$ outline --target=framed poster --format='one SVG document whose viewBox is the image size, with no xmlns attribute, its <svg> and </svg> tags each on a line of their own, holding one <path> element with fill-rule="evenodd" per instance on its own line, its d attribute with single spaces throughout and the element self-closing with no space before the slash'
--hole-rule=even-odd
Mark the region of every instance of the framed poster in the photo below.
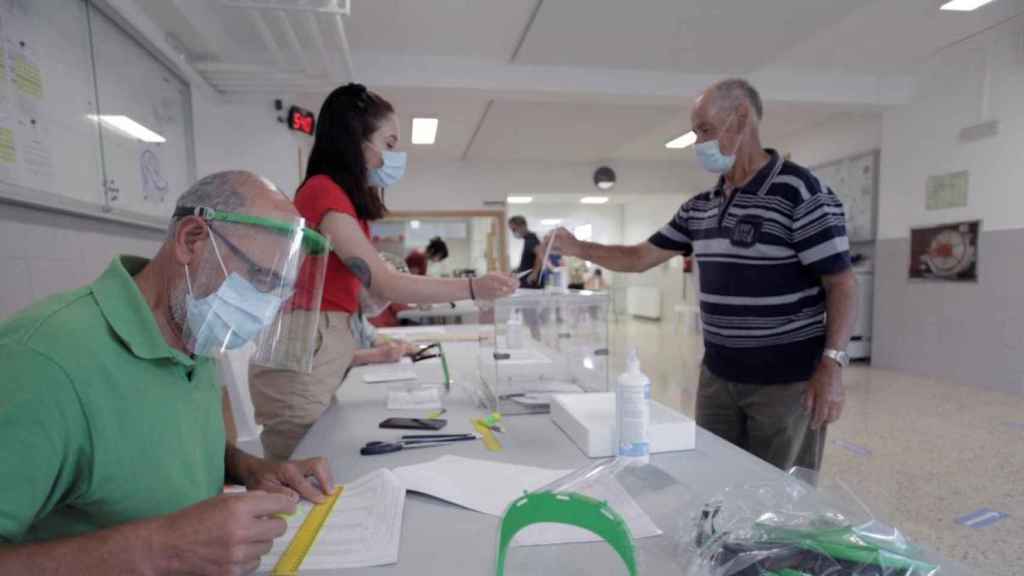
<svg viewBox="0 0 1024 576">
<path fill-rule="evenodd" d="M 910 249 L 909 278 L 913 280 L 925 280 L 969 282 L 976 282 L 978 270 L 978 244 L 981 221 L 970 221 L 923 228 L 912 229 L 910 236 Z"/>
</svg>

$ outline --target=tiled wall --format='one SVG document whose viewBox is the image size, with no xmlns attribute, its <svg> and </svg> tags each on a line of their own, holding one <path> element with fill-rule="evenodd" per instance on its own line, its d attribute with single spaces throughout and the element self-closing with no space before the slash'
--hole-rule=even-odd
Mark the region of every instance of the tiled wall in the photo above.
<svg viewBox="0 0 1024 576">
<path fill-rule="evenodd" d="M 875 366 L 928 376 L 952 382 L 1024 394 L 1024 304 L 1019 295 L 1024 282 L 1024 268 L 1020 264 L 1020 246 L 1024 245 L 1024 229 L 981 232 L 979 242 L 978 283 L 953 283 L 908 281 L 910 243 L 908 238 L 879 240 L 876 250 L 876 281 L 872 360 Z"/>
<path fill-rule="evenodd" d="M 0 202 L 0 319 L 6 318 L 36 300 L 58 292 L 75 288 L 93 281 L 116 254 L 129 254 L 151 257 L 156 253 L 164 237 L 163 232 L 7 204 Z"/>
</svg>

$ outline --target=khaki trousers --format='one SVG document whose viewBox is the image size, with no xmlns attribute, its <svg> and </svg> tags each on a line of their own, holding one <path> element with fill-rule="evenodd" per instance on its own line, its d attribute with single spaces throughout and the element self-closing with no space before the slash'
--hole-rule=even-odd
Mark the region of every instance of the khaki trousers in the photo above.
<svg viewBox="0 0 1024 576">
<path fill-rule="evenodd" d="M 783 470 L 797 466 L 819 471 L 821 465 L 826 433 L 825 425 L 816 431 L 809 428 L 810 415 L 803 410 L 803 400 L 808 382 L 777 385 L 743 384 L 725 380 L 716 376 L 702 366 L 696 404 L 697 424 L 718 436 Z"/>
<path fill-rule="evenodd" d="M 264 427 L 261 437 L 264 453 L 268 458 L 287 460 L 307 431 L 327 408 L 334 394 L 339 388 L 351 364 L 357 345 L 351 332 L 349 314 L 340 312 L 321 312 L 317 328 L 317 340 L 312 371 L 308 374 L 256 366 L 251 367 L 250 386 L 256 421 Z M 295 314 L 309 313 L 295 310 Z"/>
</svg>

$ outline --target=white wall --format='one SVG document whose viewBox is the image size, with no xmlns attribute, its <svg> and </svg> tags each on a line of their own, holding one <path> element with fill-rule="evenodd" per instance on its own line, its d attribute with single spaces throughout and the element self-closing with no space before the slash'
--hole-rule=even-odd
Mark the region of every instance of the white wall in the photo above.
<svg viewBox="0 0 1024 576">
<path fill-rule="evenodd" d="M 767 143 L 768 146 L 777 148 L 783 153 L 791 153 L 791 160 L 807 167 L 818 166 L 822 164 L 880 148 L 882 141 L 882 112 L 864 112 L 862 113 L 839 113 L 830 117 L 824 122 L 812 128 L 789 136 L 777 143 Z"/>
<path fill-rule="evenodd" d="M 661 294 L 662 320 L 674 320 L 674 306 L 681 304 L 698 306 L 697 274 L 682 275 L 682 258 L 673 258 L 667 262 L 642 274 L 625 275 L 625 288 L 632 285 L 657 287 Z M 666 194 L 632 198 L 624 205 L 624 228 L 623 239 L 625 244 L 635 244 L 645 241 L 672 218 L 684 202 L 700 190 L 687 194 Z"/>
<path fill-rule="evenodd" d="M 193 89 L 193 114 L 197 177 L 223 170 L 234 169 L 248 170 L 270 179 L 283 192 L 292 198 L 300 182 L 313 138 L 288 129 L 276 119 L 286 113 L 274 111 L 272 96 L 223 99 L 211 98 Z"/>
<path fill-rule="evenodd" d="M 1024 148 L 1024 53 L 1020 40 L 1024 31 L 1024 19 L 1017 18 L 938 53 L 921 71 L 912 103 L 884 113 L 879 221 L 873 357 L 878 365 L 974 385 L 1024 392 L 1024 305 L 1019 296 L 1024 283 L 1019 246 L 1024 245 L 1024 195 L 1019 190 L 1024 174 L 1021 152 Z M 977 283 L 959 284 L 907 281 L 910 227 L 982 218 Z M 925 211 L 925 186 L 928 175 L 968 170 L 970 176 L 967 207 L 935 211 Z M 1000 121 L 999 134 L 993 138 L 970 143 L 959 142 L 958 133 L 963 128 L 989 118 Z"/>
<path fill-rule="evenodd" d="M 884 118 L 881 180 L 882 190 L 879 229 L 881 238 L 906 237 L 910 227 L 966 219 L 983 219 L 986 230 L 1024 227 L 1024 196 L 1018 189 L 1024 175 L 1021 152 L 1024 147 L 1024 53 L 1019 37 L 1024 31 L 1024 22 L 1019 18 L 942 52 L 924 68 L 918 80 L 914 102 L 910 105 L 887 111 Z M 928 212 L 924 210 L 927 175 L 969 170 L 969 200 L 966 208 Z M 990 119 L 1000 120 L 998 137 L 972 143 L 959 143 L 958 134 L 962 128 Z"/>
</svg>

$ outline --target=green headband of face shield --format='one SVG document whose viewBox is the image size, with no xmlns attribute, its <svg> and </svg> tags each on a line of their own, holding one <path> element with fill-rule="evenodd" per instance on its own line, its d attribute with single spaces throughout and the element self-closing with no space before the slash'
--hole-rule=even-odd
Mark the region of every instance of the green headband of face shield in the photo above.
<svg viewBox="0 0 1024 576">
<path fill-rule="evenodd" d="M 309 228 L 280 220 L 255 216 L 233 212 L 221 211 L 206 207 L 181 206 L 174 211 L 172 218 L 176 220 L 189 216 L 196 216 L 205 220 L 259 226 L 284 235 L 290 235 L 301 229 L 303 249 L 310 255 L 318 256 L 327 253 L 330 249 L 330 244 L 326 237 Z"/>
</svg>

